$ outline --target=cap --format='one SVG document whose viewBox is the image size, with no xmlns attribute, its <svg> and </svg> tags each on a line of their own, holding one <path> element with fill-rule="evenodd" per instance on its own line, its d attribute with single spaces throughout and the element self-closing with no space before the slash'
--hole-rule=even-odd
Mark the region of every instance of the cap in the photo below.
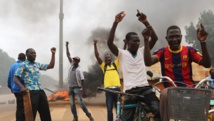
<svg viewBox="0 0 214 121">
<path fill-rule="evenodd" d="M 80 58 L 78 56 L 74 56 L 76 57 L 73 57 L 73 59 L 80 61 Z"/>
</svg>

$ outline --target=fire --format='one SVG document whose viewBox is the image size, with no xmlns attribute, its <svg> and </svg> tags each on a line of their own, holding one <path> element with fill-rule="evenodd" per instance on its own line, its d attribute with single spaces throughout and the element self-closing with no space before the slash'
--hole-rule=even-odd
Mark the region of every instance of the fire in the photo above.
<svg viewBox="0 0 214 121">
<path fill-rule="evenodd" d="M 48 101 L 62 100 L 68 101 L 69 99 L 69 94 L 68 90 L 61 90 L 59 91 L 58 91 L 50 96 L 49 98 L 48 96 Z"/>
</svg>

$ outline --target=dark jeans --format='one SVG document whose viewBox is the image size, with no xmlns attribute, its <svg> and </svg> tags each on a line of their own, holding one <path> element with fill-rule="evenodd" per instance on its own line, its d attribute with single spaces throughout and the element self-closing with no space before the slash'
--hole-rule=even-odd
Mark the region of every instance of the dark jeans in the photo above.
<svg viewBox="0 0 214 121">
<path fill-rule="evenodd" d="M 17 103 L 16 110 L 16 121 L 25 121 L 24 108 L 23 101 L 23 97 L 22 93 L 14 93 L 14 94 L 16 98 L 16 105 Z"/>
<path fill-rule="evenodd" d="M 42 90 L 30 90 L 31 103 L 33 112 L 34 119 L 35 121 L 37 111 L 39 112 L 41 121 L 51 121 L 51 118 L 49 106 L 47 99 L 47 97 L 44 91 Z"/>
<path fill-rule="evenodd" d="M 88 110 L 84 102 L 83 102 L 80 90 L 77 86 L 76 88 L 69 87 L 69 96 L 71 108 L 72 113 L 74 117 L 74 118 L 78 118 L 76 107 L 75 102 L 75 95 L 77 99 L 77 100 L 80 105 L 82 109 L 89 118 L 91 115 L 91 114 Z"/>
<path fill-rule="evenodd" d="M 126 91 L 126 93 L 133 94 L 143 95 L 144 97 L 143 99 L 138 97 L 136 97 L 126 96 L 124 102 L 126 104 L 132 104 L 136 103 L 140 101 L 140 102 L 144 102 L 145 104 L 149 106 L 150 111 L 155 115 L 154 117 L 155 121 L 161 121 L 160 119 L 159 102 L 159 101 L 154 92 L 151 89 L 153 88 L 150 86 L 147 86 L 143 87 L 139 87 L 133 88 L 131 89 Z M 128 108 L 124 109 L 122 116 L 125 118 L 125 121 L 133 121 L 134 116 L 135 112 L 135 109 L 137 108 Z"/>
<path fill-rule="evenodd" d="M 106 99 L 107 113 L 107 117 L 108 121 L 113 121 L 113 110 L 112 112 L 113 108 L 114 105 L 116 110 L 117 99 L 118 101 L 118 95 L 110 92 L 106 92 L 105 96 L 106 94 Z M 118 88 L 105 88 L 108 89 L 116 91 L 120 91 L 120 90 L 119 86 Z"/>
</svg>

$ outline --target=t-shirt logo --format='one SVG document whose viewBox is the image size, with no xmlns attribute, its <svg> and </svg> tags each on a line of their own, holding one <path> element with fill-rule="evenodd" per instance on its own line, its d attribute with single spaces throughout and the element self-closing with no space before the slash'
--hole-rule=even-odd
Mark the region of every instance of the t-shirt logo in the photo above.
<svg viewBox="0 0 214 121">
<path fill-rule="evenodd" d="M 169 60 L 171 58 L 165 58 L 165 61 Z"/>
<path fill-rule="evenodd" d="M 188 57 L 186 56 L 188 55 L 183 55 L 183 60 L 186 61 Z"/>
</svg>

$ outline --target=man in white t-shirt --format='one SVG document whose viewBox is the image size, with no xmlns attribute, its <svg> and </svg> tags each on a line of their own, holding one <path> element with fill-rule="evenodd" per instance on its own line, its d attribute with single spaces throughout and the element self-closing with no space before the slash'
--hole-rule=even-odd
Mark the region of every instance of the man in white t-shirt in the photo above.
<svg viewBox="0 0 214 121">
<path fill-rule="evenodd" d="M 118 57 L 118 59 L 120 62 L 123 75 L 124 92 L 134 94 L 144 95 L 145 99 L 136 98 L 132 99 L 132 97 L 128 96 L 125 97 L 125 104 L 138 103 L 136 102 L 141 101 L 145 103 L 149 106 L 151 112 L 155 115 L 154 118 L 156 121 L 160 121 L 159 102 L 159 101 L 152 89 L 147 80 L 146 69 L 144 62 L 144 47 L 139 48 L 140 42 L 140 40 L 138 36 L 135 32 L 130 32 L 126 35 L 126 39 L 125 39 L 128 46 L 127 50 L 125 50 L 118 48 L 117 47 L 113 42 L 116 28 L 119 22 L 121 22 L 125 15 L 125 12 L 120 12 L 120 13 L 116 15 L 115 20 L 111 29 L 110 34 L 108 40 L 108 46 L 114 55 Z M 146 27 L 150 29 L 151 33 L 150 48 L 152 48 L 158 39 L 153 29 L 150 25 L 145 14 L 141 13 L 138 10 L 138 20 L 143 23 Z M 133 121 L 133 117 L 135 112 L 135 108 L 128 108 L 123 110 L 123 117 L 124 117 L 126 121 Z"/>
</svg>

